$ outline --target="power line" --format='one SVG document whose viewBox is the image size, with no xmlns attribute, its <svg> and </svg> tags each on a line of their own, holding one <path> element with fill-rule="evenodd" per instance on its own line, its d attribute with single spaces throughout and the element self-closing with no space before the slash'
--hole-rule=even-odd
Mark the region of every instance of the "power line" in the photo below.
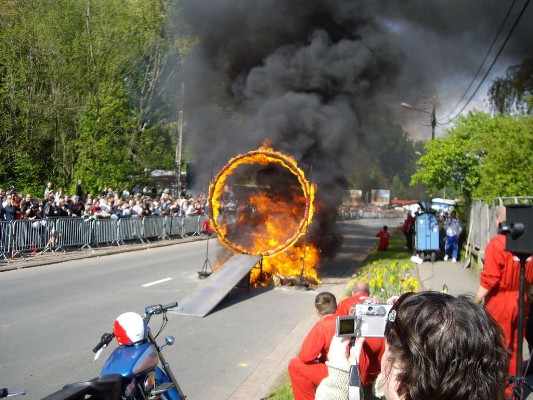
<svg viewBox="0 0 533 400">
<path fill-rule="evenodd" d="M 480 73 L 482 68 L 486 61 L 503 29 L 516 3 L 516 0 L 513 1 L 507 12 L 507 13 L 500 26 L 487 52 L 470 83 L 465 91 L 454 107 L 450 110 L 446 116 L 442 118 L 440 122 L 447 121 L 449 116 L 450 116 L 464 99 Z"/>
<path fill-rule="evenodd" d="M 511 29 L 508 34 L 490 66 L 480 82 L 473 93 L 465 104 L 458 113 L 448 120 L 452 120 L 462 113 L 467 106 L 472 100 L 486 79 L 488 75 L 494 66 L 515 29 L 524 13 L 531 0 L 527 0 L 522 9 Z"/>
</svg>

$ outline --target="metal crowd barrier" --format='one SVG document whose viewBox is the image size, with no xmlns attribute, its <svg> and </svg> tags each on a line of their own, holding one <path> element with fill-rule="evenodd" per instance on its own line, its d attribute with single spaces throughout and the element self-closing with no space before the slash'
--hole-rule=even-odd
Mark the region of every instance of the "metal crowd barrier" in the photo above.
<svg viewBox="0 0 533 400">
<path fill-rule="evenodd" d="M 132 241 L 139 240 L 142 244 L 146 242 L 142 236 L 143 228 L 142 226 L 143 220 L 138 218 L 124 218 L 118 220 L 117 227 L 117 245 L 124 245 L 126 241 Z"/>
<path fill-rule="evenodd" d="M 5 221 L 0 221 L 0 257 L 4 260 L 8 260 L 11 254 L 11 244 L 12 242 L 11 233 L 12 223 Z"/>
<path fill-rule="evenodd" d="M 184 238 L 185 236 L 183 232 L 184 221 L 185 217 L 181 216 L 171 216 L 166 218 L 169 220 L 169 233 L 168 231 L 169 236 L 179 236 L 180 238 Z"/>
<path fill-rule="evenodd" d="M 120 246 L 129 241 L 149 242 L 149 239 L 166 240 L 173 236 L 184 237 L 202 235 L 201 227 L 207 216 L 193 216 L 189 217 L 175 216 L 151 216 L 143 218 L 103 219 L 59 218 L 49 218 L 41 220 L 20 220 L 8 222 L 0 220 L 0 260 L 8 261 L 17 257 L 25 258 L 29 254 L 39 255 L 48 252 L 66 251 L 66 248 L 90 249 L 94 246 L 98 247 L 103 244 Z"/>
<path fill-rule="evenodd" d="M 118 219 L 95 219 L 92 223 L 93 242 L 98 246 L 103 243 L 110 245 L 114 244 L 119 245 L 118 232 Z"/>
<path fill-rule="evenodd" d="M 197 236 L 201 235 L 201 225 L 199 221 L 200 221 L 201 216 L 186 216 L 184 219 L 182 233 L 183 231 L 183 236 Z"/>
<path fill-rule="evenodd" d="M 366 219 L 377 219 L 396 218 L 404 216 L 404 212 L 399 212 L 395 211 L 391 212 L 385 211 L 361 210 L 339 210 L 337 213 L 337 219 L 340 220 Z"/>
</svg>

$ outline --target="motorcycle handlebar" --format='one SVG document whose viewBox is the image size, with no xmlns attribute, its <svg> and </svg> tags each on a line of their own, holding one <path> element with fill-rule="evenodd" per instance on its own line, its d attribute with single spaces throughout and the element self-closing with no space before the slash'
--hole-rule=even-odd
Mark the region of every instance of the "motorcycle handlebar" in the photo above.
<svg viewBox="0 0 533 400">
<path fill-rule="evenodd" d="M 101 340 L 93 350 L 94 353 L 97 353 L 103 346 L 107 346 L 112 340 L 114 338 L 114 334 L 112 333 L 104 333 L 101 338 Z"/>
<path fill-rule="evenodd" d="M 160 305 L 162 304 L 147 306 L 145 309 L 145 314 L 149 315 L 158 314 L 165 312 L 172 308 L 174 308 L 178 306 L 178 302 L 174 302 L 166 305 Z"/>
</svg>

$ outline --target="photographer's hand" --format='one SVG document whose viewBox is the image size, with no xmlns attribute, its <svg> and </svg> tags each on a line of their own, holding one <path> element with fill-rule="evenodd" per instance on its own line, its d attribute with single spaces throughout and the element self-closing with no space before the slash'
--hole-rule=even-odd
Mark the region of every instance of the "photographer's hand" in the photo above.
<svg viewBox="0 0 533 400">
<path fill-rule="evenodd" d="M 353 365 L 359 364 L 360 355 L 362 350 L 362 347 L 365 341 L 365 337 L 360 337 L 355 339 L 354 345 L 350 348 L 349 353 L 349 362 L 352 366 Z"/>
<path fill-rule="evenodd" d="M 328 360 L 329 364 L 337 368 L 345 369 L 345 370 L 349 369 L 348 348 L 350 340 L 350 337 L 338 337 L 334 335 L 331 341 L 328 353 Z"/>
</svg>

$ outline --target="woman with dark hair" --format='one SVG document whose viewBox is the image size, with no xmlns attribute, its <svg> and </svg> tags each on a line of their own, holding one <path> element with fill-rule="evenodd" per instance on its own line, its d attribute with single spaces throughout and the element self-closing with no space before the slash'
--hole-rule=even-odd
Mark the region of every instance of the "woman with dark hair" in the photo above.
<svg viewBox="0 0 533 400">
<path fill-rule="evenodd" d="M 504 344 L 504 335 L 500 327 L 485 311 L 482 307 L 466 296 L 455 297 L 437 292 L 405 293 L 395 303 L 389 313 L 385 332 L 386 346 L 382 361 L 381 373 L 375 386 L 376 396 L 384 396 L 388 400 L 461 400 L 474 399 L 495 400 L 506 399 L 505 392 L 509 354 Z"/>
<path fill-rule="evenodd" d="M 388 315 L 385 330 L 385 350 L 381 360 L 381 371 L 374 385 L 374 395 L 387 400 L 504 400 L 510 353 L 505 346 L 503 330 L 472 297 L 462 296 L 457 297 L 437 292 L 428 291 L 419 293 L 407 293 L 396 299 Z M 355 378 L 349 386 L 350 366 L 357 368 L 360 349 L 365 338 L 358 338 L 348 357 L 346 347 L 350 338 L 333 336 L 328 355 L 329 376 L 319 384 L 316 399 L 343 399 L 360 400 L 360 389 Z"/>
</svg>

